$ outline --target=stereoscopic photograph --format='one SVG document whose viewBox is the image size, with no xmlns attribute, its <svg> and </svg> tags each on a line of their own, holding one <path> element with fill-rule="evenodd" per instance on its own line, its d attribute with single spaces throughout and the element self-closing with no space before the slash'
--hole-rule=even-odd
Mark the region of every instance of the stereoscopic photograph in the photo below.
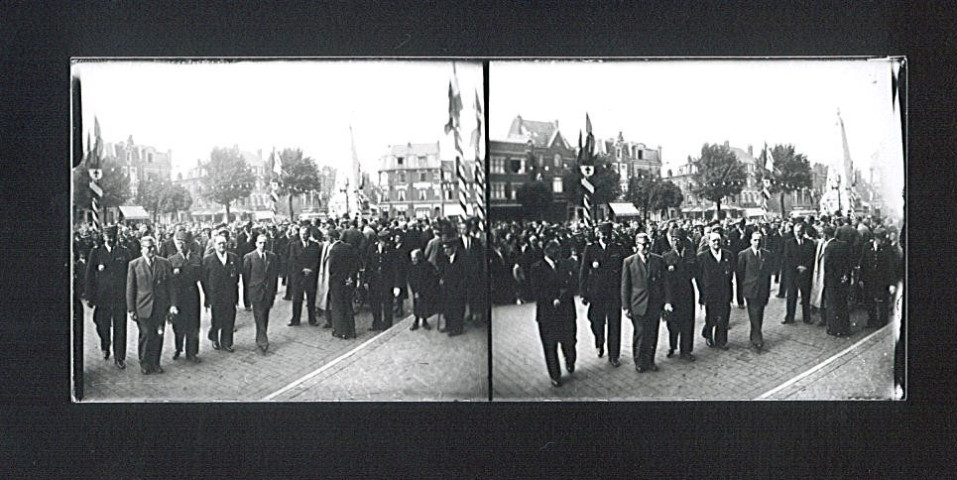
<svg viewBox="0 0 957 480">
<path fill-rule="evenodd" d="M 77 402 L 180 402 L 487 401 L 489 397 L 485 190 L 485 89 L 482 62 L 425 60 L 147 59 L 74 58 L 71 66 L 72 122 L 73 399 Z"/>
<path fill-rule="evenodd" d="M 534 60 L 489 62 L 489 196 L 493 399 L 506 401 L 737 400 L 897 400 L 905 398 L 905 166 L 906 71 L 905 58 L 741 59 Z"/>
</svg>

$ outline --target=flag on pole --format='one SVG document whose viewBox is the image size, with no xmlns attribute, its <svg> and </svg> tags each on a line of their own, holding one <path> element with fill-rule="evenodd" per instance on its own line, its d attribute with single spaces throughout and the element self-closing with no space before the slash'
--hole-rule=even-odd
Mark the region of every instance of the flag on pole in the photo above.
<svg viewBox="0 0 957 480">
<path fill-rule="evenodd" d="M 98 183 L 102 177 L 101 159 L 102 145 L 102 141 L 98 119 L 94 116 L 94 141 L 90 145 L 88 133 L 88 140 L 89 154 L 87 158 L 87 166 L 89 170 L 90 180 L 89 187 L 92 193 L 91 198 L 91 212 L 93 224 L 93 228 L 98 231 L 102 230 L 100 207 L 104 192 Z"/>
<path fill-rule="evenodd" d="M 274 215 L 278 212 L 278 207 L 279 197 L 278 192 L 282 176 L 282 164 L 280 155 L 277 155 L 274 147 L 271 156 L 273 165 L 272 170 L 275 176 L 271 184 L 270 198 L 272 202 L 272 211 Z"/>
<path fill-rule="evenodd" d="M 579 153 L 578 158 L 579 166 L 582 176 L 581 183 L 584 189 L 583 194 L 583 214 L 586 226 L 590 227 L 593 225 L 592 214 L 592 207 L 591 198 L 595 191 L 594 185 L 590 182 L 590 178 L 594 173 L 594 150 L 595 142 L 589 115 L 586 112 L 586 137 L 584 146 L 582 146 L 582 135 L 580 130 L 579 141 Z"/>
<path fill-rule="evenodd" d="M 485 159 L 483 154 L 484 148 L 484 110 L 477 90 L 476 88 L 475 93 L 474 107 L 476 115 L 476 128 L 472 134 L 472 143 L 475 150 L 474 173 L 474 200 L 475 198 L 474 212 L 479 220 L 478 227 L 484 232 L 485 208 Z"/>
<path fill-rule="evenodd" d="M 463 215 L 467 215 L 468 192 L 463 162 L 464 152 L 461 143 L 461 135 L 460 114 L 463 108 L 460 91 L 458 86 L 457 75 L 454 62 L 453 63 L 453 74 L 449 84 L 449 119 L 445 127 L 445 134 L 453 133 L 454 147 L 457 154 L 455 158 L 455 169 L 458 180 L 457 184 L 459 200 L 460 205 L 463 211 Z"/>
</svg>

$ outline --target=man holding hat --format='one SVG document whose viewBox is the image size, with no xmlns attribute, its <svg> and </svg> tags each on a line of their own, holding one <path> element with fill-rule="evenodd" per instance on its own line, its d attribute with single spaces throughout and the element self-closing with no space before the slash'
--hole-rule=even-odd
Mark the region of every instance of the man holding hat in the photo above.
<svg viewBox="0 0 957 480">
<path fill-rule="evenodd" d="M 603 356 L 607 339 L 609 362 L 614 367 L 620 366 L 621 320 L 621 290 L 622 266 L 626 253 L 623 247 L 612 239 L 612 223 L 604 222 L 599 225 L 597 234 L 598 240 L 585 247 L 579 272 L 579 285 L 582 298 L 582 303 L 589 306 L 588 317 L 595 340 L 595 345 L 599 359 Z"/>
<path fill-rule="evenodd" d="M 181 230 L 174 235 L 174 245 L 177 251 L 168 258 L 171 266 L 173 275 L 172 280 L 174 288 L 177 292 L 177 301 L 175 305 L 180 312 L 173 319 L 173 329 L 175 337 L 175 351 L 172 360 L 178 360 L 185 347 L 186 359 L 195 363 L 199 362 L 198 354 L 200 321 L 200 298 L 198 284 L 201 277 L 202 266 L 200 256 L 197 252 L 189 232 Z"/>
<path fill-rule="evenodd" d="M 104 232 L 103 244 L 90 250 L 85 278 L 85 296 L 90 307 L 94 309 L 93 317 L 105 361 L 110 358 L 111 348 L 111 336 L 114 362 L 117 368 L 124 369 L 127 347 L 127 321 L 126 286 L 128 266 L 133 257 L 131 252 L 117 243 L 118 230 L 116 226 L 107 226 Z"/>
</svg>

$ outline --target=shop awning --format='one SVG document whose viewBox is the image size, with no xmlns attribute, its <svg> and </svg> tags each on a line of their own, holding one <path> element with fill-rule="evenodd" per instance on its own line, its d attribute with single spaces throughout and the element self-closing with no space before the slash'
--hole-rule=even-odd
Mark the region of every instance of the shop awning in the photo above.
<svg viewBox="0 0 957 480">
<path fill-rule="evenodd" d="M 144 220 L 149 219 L 149 215 L 142 206 L 130 205 L 126 205 L 118 207 L 123 218 L 127 220 Z"/>
<path fill-rule="evenodd" d="M 750 218 L 755 217 L 760 217 L 765 216 L 767 212 L 766 212 L 764 208 L 746 207 L 744 211 L 745 216 Z"/>
<path fill-rule="evenodd" d="M 273 219 L 276 215 L 271 211 L 266 210 L 264 211 L 254 211 L 254 220 L 258 221 L 262 220 L 266 220 Z"/>
<path fill-rule="evenodd" d="M 444 206 L 444 214 L 446 217 L 453 216 L 465 217 L 466 216 L 460 204 L 456 203 L 449 203 Z"/>
<path fill-rule="evenodd" d="M 641 216 L 641 214 L 635 207 L 632 203 L 624 202 L 615 202 L 613 203 L 609 203 L 609 206 L 617 218 L 618 217 L 634 217 Z"/>
</svg>

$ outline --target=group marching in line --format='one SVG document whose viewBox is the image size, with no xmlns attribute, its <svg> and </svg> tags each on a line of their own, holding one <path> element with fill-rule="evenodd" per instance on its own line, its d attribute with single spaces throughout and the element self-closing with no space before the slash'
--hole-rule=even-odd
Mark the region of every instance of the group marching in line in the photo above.
<svg viewBox="0 0 957 480">
<path fill-rule="evenodd" d="M 73 321 L 83 323 L 84 303 L 92 310 L 103 358 L 121 369 L 126 369 L 127 321 L 138 325 L 138 358 L 142 374 L 164 373 L 160 360 L 166 324 L 170 323 L 175 336 L 173 359 L 199 363 L 201 312 L 205 308 L 210 319 L 206 336 L 213 350 L 230 353 L 237 347 L 234 337 L 236 316 L 241 301 L 245 311 L 252 311 L 255 327 L 254 345 L 264 356 L 269 350 L 268 325 L 280 282 L 286 286 L 283 299 L 291 302 L 290 327 L 300 326 L 304 299 L 308 325 L 330 329 L 332 336 L 345 340 L 356 338 L 355 306 L 366 305 L 372 310 L 372 331 L 388 330 L 396 317 L 403 318 L 405 301 L 411 297 L 414 317 L 411 330 L 431 330 L 430 318 L 437 314 L 444 324 L 436 328 L 452 337 L 463 334 L 466 322 L 484 326 L 488 304 L 484 233 L 475 219 L 395 219 L 344 219 L 290 224 L 255 224 L 251 222 L 215 225 L 185 224 L 129 227 L 125 225 L 111 225 L 99 230 L 80 224 L 74 233 Z"/>
<path fill-rule="evenodd" d="M 491 251 L 492 299 L 495 304 L 533 302 L 548 373 L 554 387 L 563 385 L 558 350 L 562 351 L 567 372 L 574 373 L 577 355 L 576 296 L 588 307 L 587 314 L 599 359 L 607 353 L 609 365 L 620 367 L 622 315 L 633 324 L 632 357 L 638 373 L 659 371 L 655 360 L 660 321 L 667 323 L 669 346 L 666 356 L 694 362 L 695 299 L 706 315 L 701 334 L 709 348 L 728 350 L 729 317 L 734 303 L 747 312 L 750 323 L 750 346 L 759 353 L 767 349 L 762 333 L 764 312 L 772 292 L 772 276 L 777 284 L 776 297 L 786 299 L 786 312 L 782 324 L 794 324 L 798 296 L 801 301 L 801 318 L 804 323 L 814 324 L 813 315 L 819 315 L 818 323 L 830 336 L 850 336 L 850 309 L 861 305 L 868 310 L 867 328 L 886 326 L 903 274 L 903 237 L 899 237 L 900 225 L 872 216 L 854 218 L 839 215 L 750 222 L 744 219 L 704 222 L 687 219 L 658 222 L 601 223 L 592 229 L 577 221 L 554 225 L 548 222 L 499 222 L 492 227 Z"/>
</svg>

